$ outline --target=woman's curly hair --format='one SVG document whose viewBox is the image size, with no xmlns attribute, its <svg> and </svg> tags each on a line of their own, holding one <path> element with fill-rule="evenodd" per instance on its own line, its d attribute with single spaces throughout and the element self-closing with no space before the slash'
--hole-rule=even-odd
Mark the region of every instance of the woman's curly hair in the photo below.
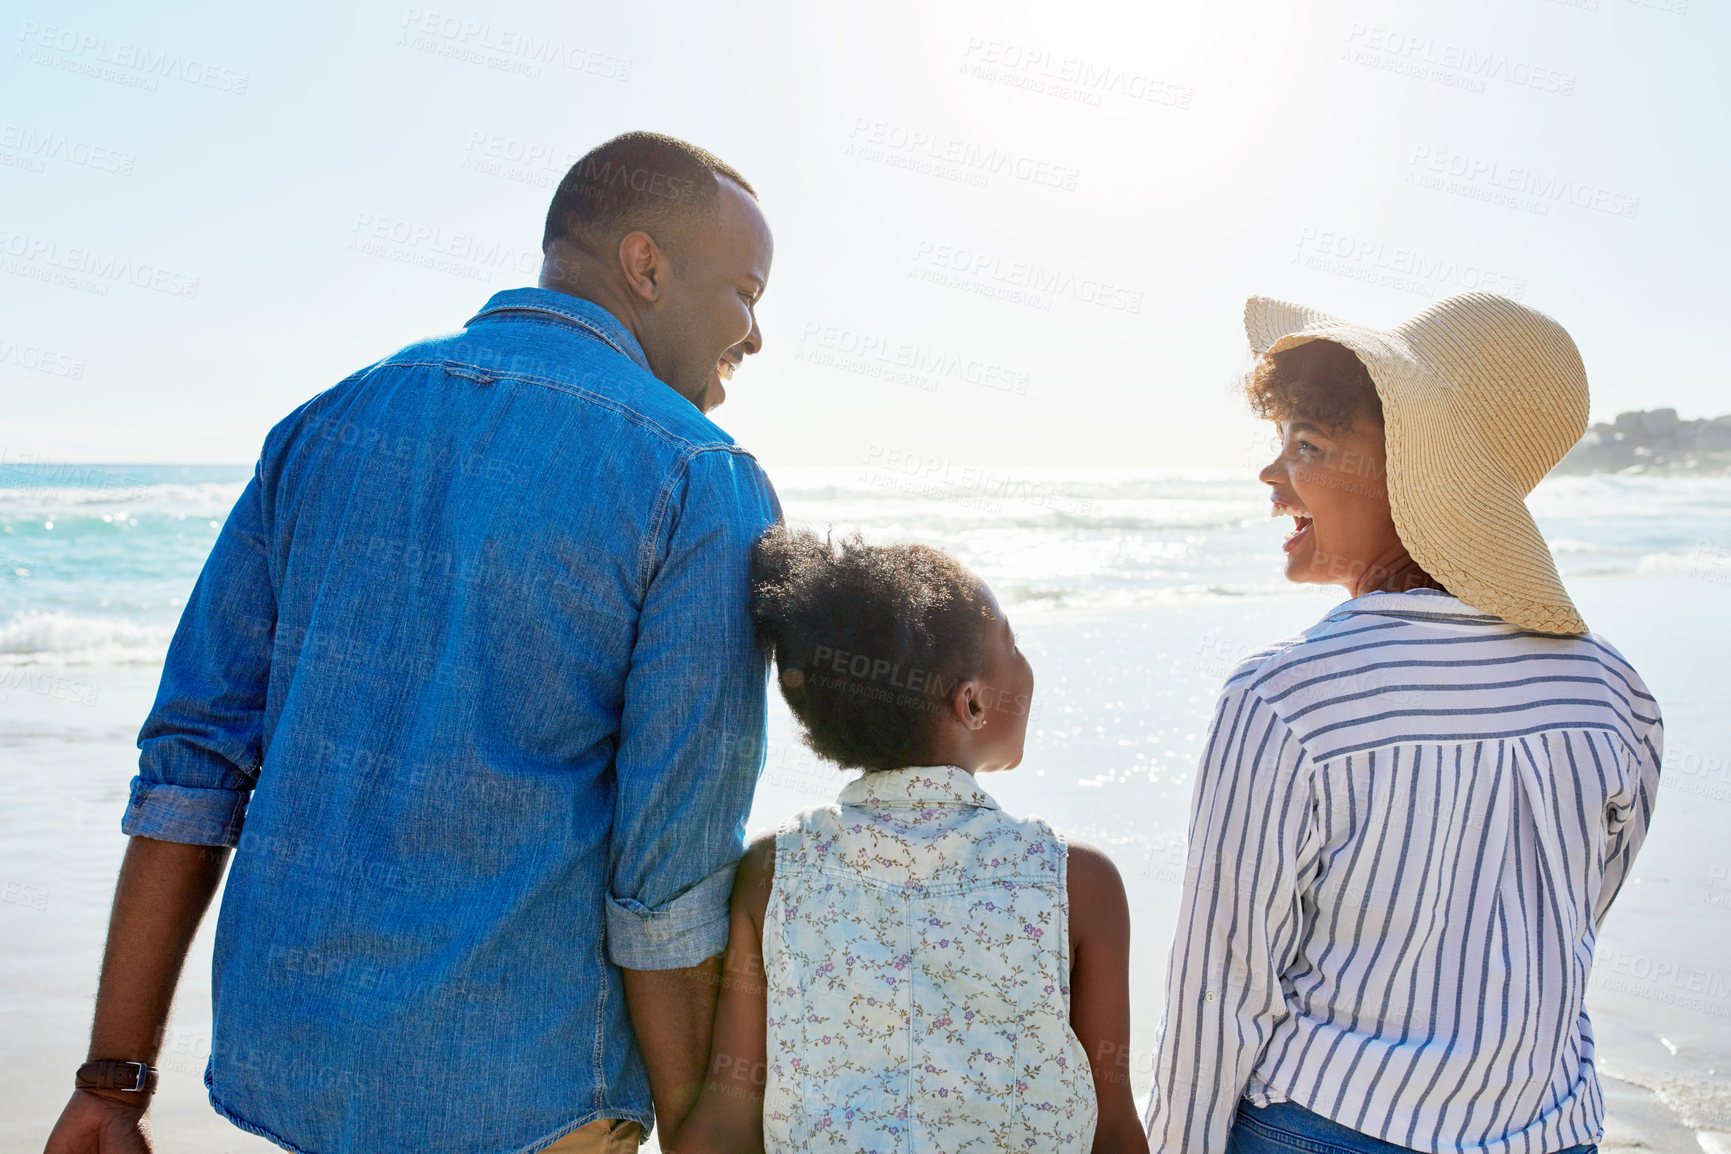
<svg viewBox="0 0 1731 1154">
<path fill-rule="evenodd" d="M 845 768 L 884 770 L 931 763 L 933 738 L 955 682 L 982 671 L 986 626 L 993 612 L 977 578 L 944 551 L 924 545 L 869 545 L 855 534 L 836 543 L 811 532 L 776 526 L 755 545 L 750 567 L 751 611 L 760 645 L 778 667 L 782 695 L 806 731 L 806 742 L 817 754 Z"/>
<path fill-rule="evenodd" d="M 1277 422 L 1308 421 L 1329 432 L 1346 429 L 1362 416 L 1382 424 L 1383 409 L 1373 381 L 1361 360 L 1352 350 L 1336 342 L 1319 339 L 1261 356 L 1243 384 L 1251 409 L 1261 418 Z"/>
</svg>

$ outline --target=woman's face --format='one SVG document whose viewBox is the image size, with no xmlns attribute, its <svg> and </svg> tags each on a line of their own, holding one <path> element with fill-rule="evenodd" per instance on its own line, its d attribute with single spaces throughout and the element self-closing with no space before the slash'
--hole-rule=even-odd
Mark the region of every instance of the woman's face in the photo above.
<svg viewBox="0 0 1731 1154">
<path fill-rule="evenodd" d="M 1384 427 L 1378 421 L 1361 416 L 1345 429 L 1326 429 L 1302 419 L 1278 423 L 1279 456 L 1259 473 L 1259 479 L 1271 486 L 1272 516 L 1293 516 L 1296 530 L 1284 542 L 1286 579 L 1296 583 L 1338 584 L 1360 594 L 1367 573 L 1376 574 L 1407 556 L 1395 530 L 1387 495 Z"/>
</svg>

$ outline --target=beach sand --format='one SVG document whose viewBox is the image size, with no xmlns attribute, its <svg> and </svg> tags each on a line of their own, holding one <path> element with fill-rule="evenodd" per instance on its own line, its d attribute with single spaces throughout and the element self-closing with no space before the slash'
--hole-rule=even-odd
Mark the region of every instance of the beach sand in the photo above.
<svg viewBox="0 0 1731 1154">
<path fill-rule="evenodd" d="M 1640 669 L 1666 710 L 1668 746 L 1660 805 L 1647 846 L 1602 935 L 1589 999 L 1611 1115 L 1605 1146 L 1731 1154 L 1731 842 L 1723 835 L 1731 814 L 1731 712 L 1725 710 L 1721 655 L 1731 650 L 1731 588 L 1687 577 L 1572 580 L 1584 616 Z M 1193 766 L 1218 685 L 1239 655 L 1305 627 L 1327 610 L 1333 596 L 1308 594 L 1093 613 L 1050 610 L 1017 614 L 1015 624 L 1036 671 L 1038 705 L 1024 767 L 982 783 L 1012 812 L 1033 812 L 1112 853 L 1130 890 L 1133 919 L 1134 1076 L 1139 1099 L 1148 1091 L 1169 936 L 1175 916 Z M 156 668 L 68 666 L 0 669 L 0 702 L 0 937 L 0 1054 L 11 1074 L 0 1086 L 0 1151 L 39 1151 L 82 1058 L 113 878 L 124 846 L 118 824 L 136 758 L 133 740 L 156 687 Z M 221 1120 L 208 1106 L 201 1077 L 209 1046 L 209 974 L 212 919 L 200 934 L 182 981 L 164 1055 L 154 1118 L 161 1151 L 191 1154 L 275 1149 Z M 764 829 L 795 808 L 832 800 L 842 778 L 798 746 L 778 700 L 767 765 L 750 824 Z"/>
</svg>

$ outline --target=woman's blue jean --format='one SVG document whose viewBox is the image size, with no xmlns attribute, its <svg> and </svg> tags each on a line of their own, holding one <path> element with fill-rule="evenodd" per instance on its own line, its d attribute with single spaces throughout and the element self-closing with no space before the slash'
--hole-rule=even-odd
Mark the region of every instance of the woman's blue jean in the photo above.
<svg viewBox="0 0 1731 1154">
<path fill-rule="evenodd" d="M 1258 1108 L 1241 1101 L 1228 1137 L 1227 1154 L 1410 1154 L 1408 1149 L 1358 1132 L 1290 1102 Z M 1596 1145 L 1581 1145 L 1560 1154 L 1597 1154 Z"/>
</svg>

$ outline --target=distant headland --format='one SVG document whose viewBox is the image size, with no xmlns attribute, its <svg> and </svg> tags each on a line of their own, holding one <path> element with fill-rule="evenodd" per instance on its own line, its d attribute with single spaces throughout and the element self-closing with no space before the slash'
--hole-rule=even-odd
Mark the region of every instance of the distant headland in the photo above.
<svg viewBox="0 0 1731 1154">
<path fill-rule="evenodd" d="M 1620 413 L 1613 422 L 1593 425 L 1578 444 L 1554 469 L 1553 474 L 1640 473 L 1702 474 L 1731 472 L 1731 415 L 1683 422 L 1673 408 Z"/>
</svg>

